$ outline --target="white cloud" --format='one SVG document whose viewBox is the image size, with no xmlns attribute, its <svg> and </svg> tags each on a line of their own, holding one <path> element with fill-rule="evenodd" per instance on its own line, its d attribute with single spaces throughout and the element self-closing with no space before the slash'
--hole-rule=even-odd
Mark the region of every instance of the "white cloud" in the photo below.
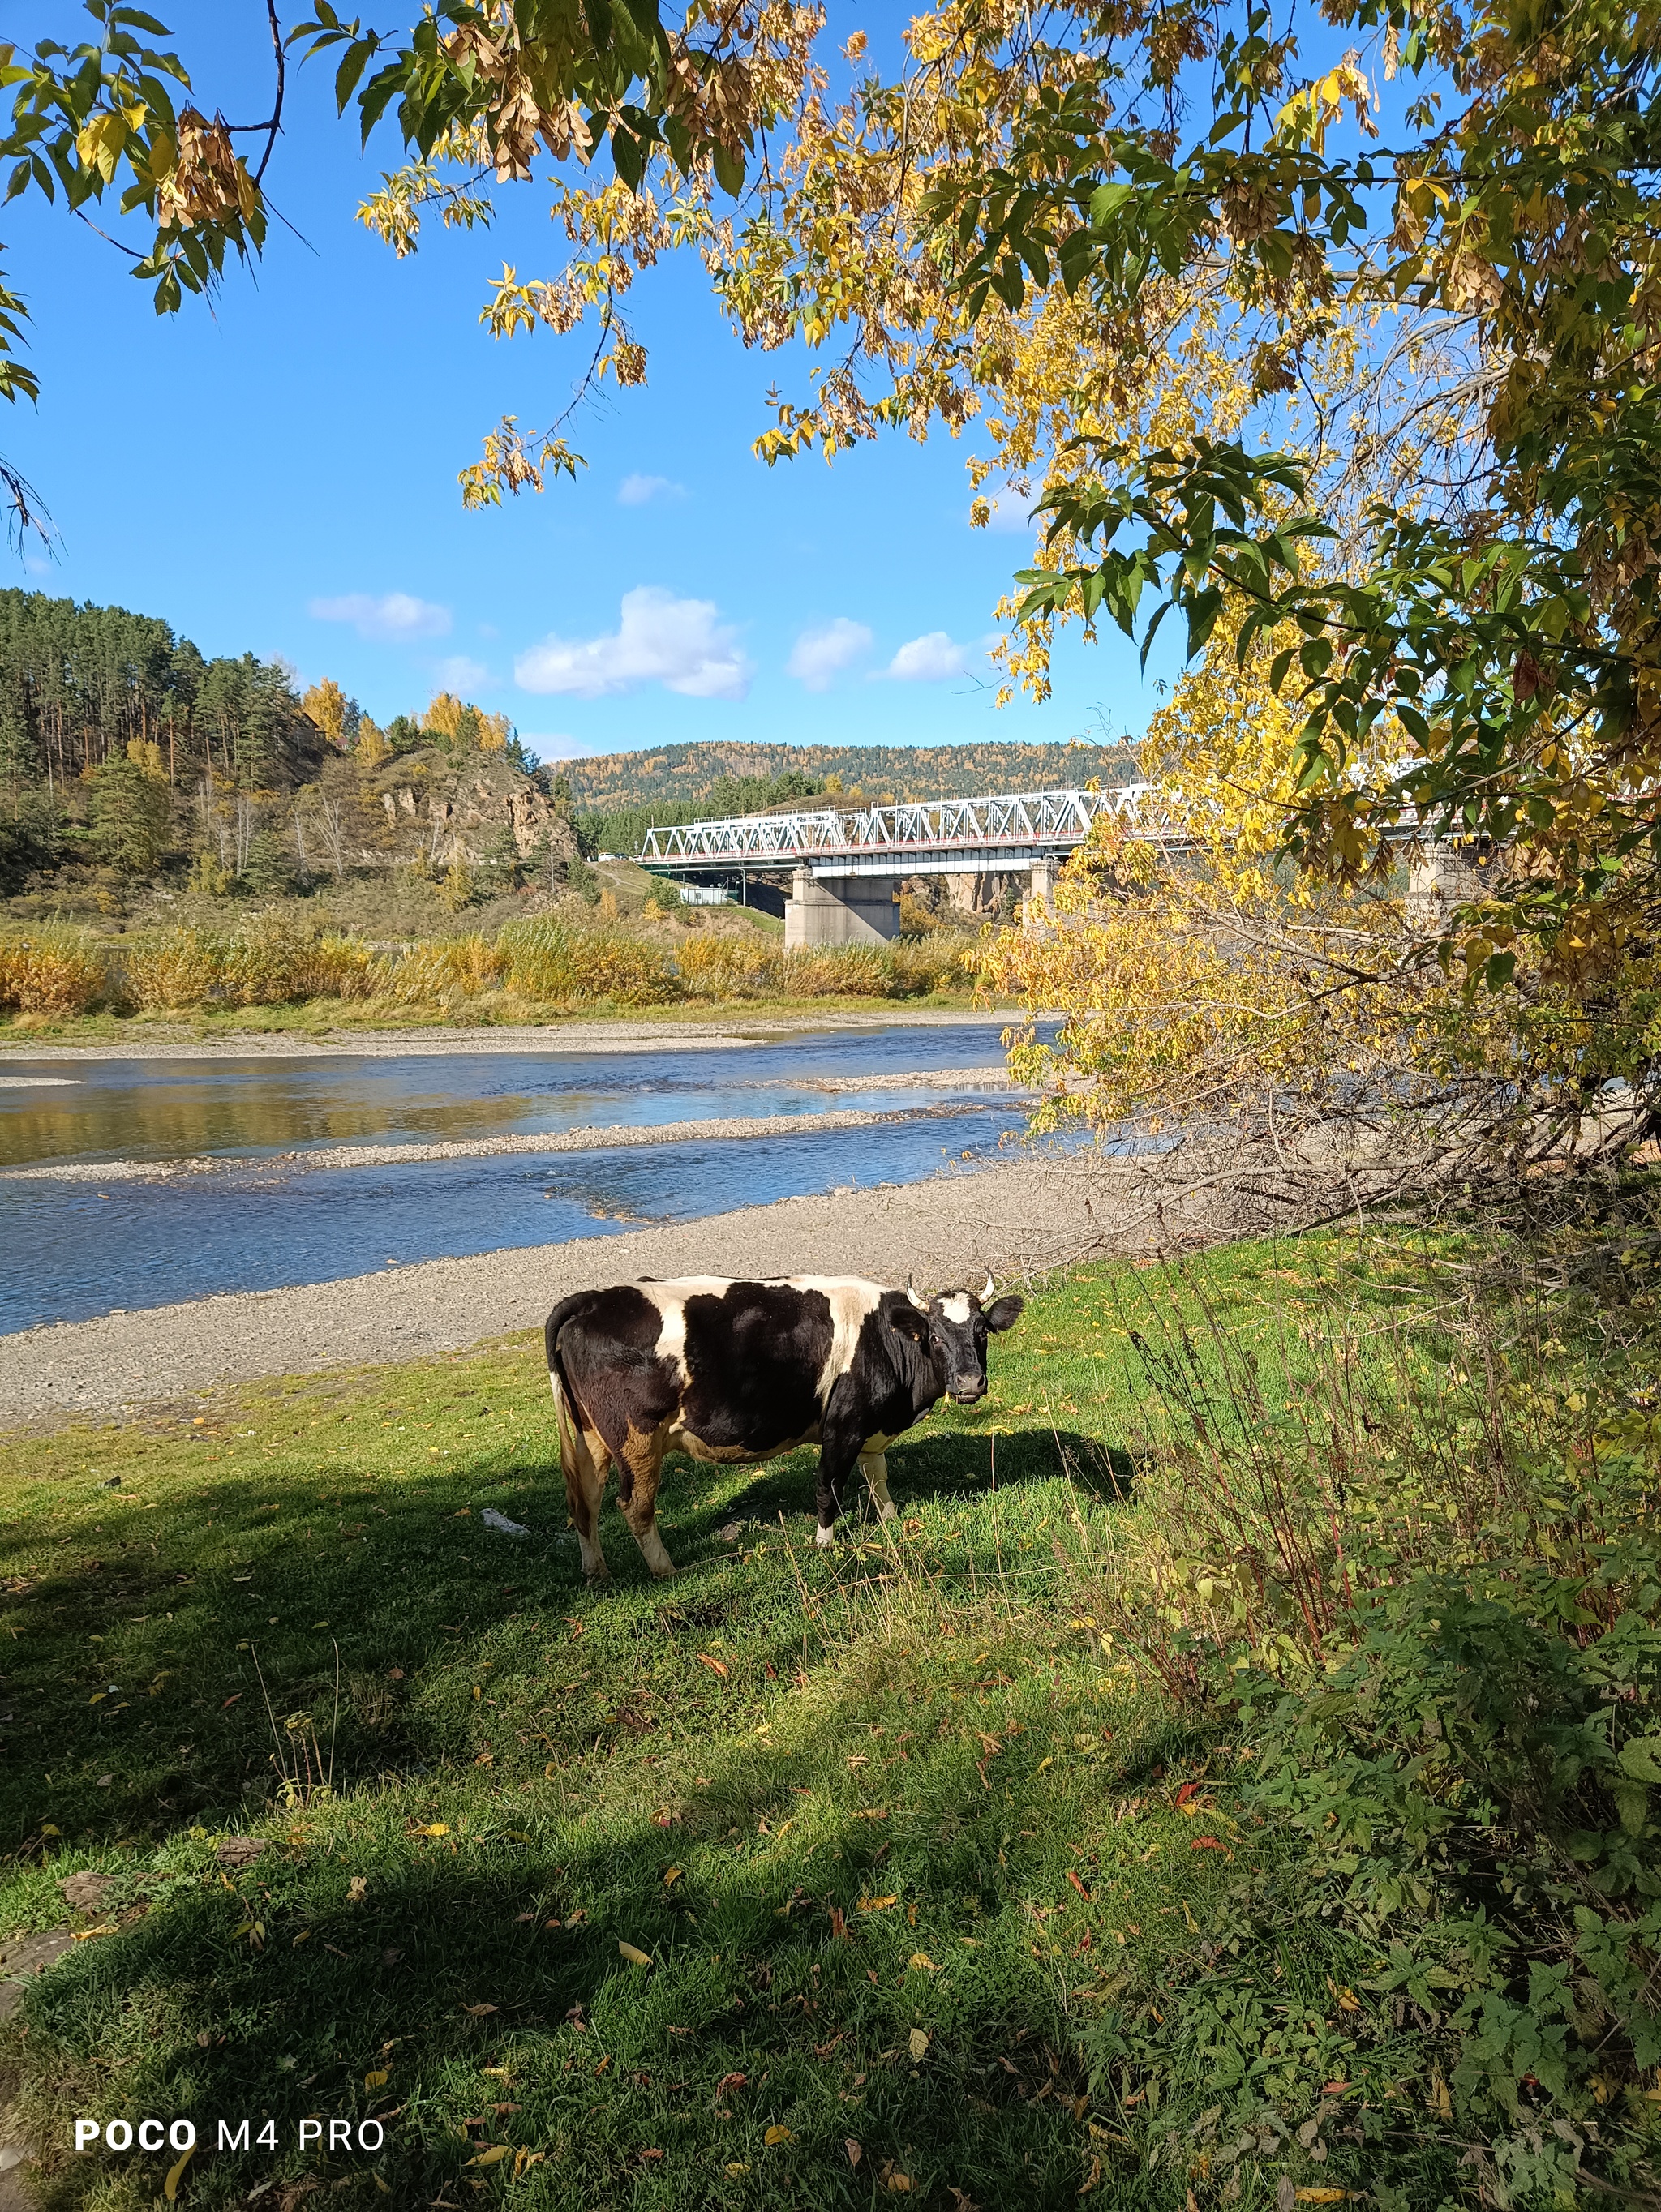
<svg viewBox="0 0 1661 2212">
<path fill-rule="evenodd" d="M 823 625 L 803 631 L 796 640 L 787 664 L 787 672 L 814 693 L 826 690 L 835 675 L 867 651 L 873 640 L 868 627 L 841 616 Z"/>
<path fill-rule="evenodd" d="M 642 506 L 660 496 L 673 498 L 684 496 L 684 486 L 662 476 L 635 472 L 625 477 L 619 487 L 617 495 L 618 503 L 627 506 Z"/>
<path fill-rule="evenodd" d="M 310 600 L 308 611 L 313 617 L 325 622 L 350 623 L 363 639 L 384 642 L 405 642 L 446 635 L 451 629 L 451 610 L 400 591 L 377 596 L 362 593 Z"/>
<path fill-rule="evenodd" d="M 984 526 L 992 532 L 1001 534 L 1028 534 L 1034 529 L 1035 524 L 1030 514 L 1032 496 L 1007 489 L 990 498 L 989 521 Z"/>
<path fill-rule="evenodd" d="M 937 629 L 902 644 L 881 675 L 889 679 L 904 682 L 931 683 L 946 681 L 966 673 L 968 649 L 952 641 L 946 632 Z"/>
<path fill-rule="evenodd" d="M 454 655 L 439 661 L 435 667 L 435 679 L 441 690 L 460 694 L 477 690 L 489 681 L 490 672 L 485 665 L 465 655 Z"/>
<path fill-rule="evenodd" d="M 515 678 L 526 691 L 593 699 L 619 695 L 654 681 L 682 696 L 741 700 L 746 696 L 754 670 L 737 645 L 735 630 L 719 622 L 714 602 L 678 598 L 660 587 L 642 586 L 623 596 L 618 631 L 580 642 L 551 636 L 518 657 Z"/>
</svg>

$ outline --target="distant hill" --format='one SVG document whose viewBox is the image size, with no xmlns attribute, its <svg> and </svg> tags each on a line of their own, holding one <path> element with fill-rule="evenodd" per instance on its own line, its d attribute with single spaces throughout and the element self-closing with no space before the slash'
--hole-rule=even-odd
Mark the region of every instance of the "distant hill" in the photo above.
<svg viewBox="0 0 1661 2212">
<path fill-rule="evenodd" d="M 931 746 L 812 745 L 701 741 L 549 764 L 550 773 L 568 781 L 575 807 L 587 817 L 649 816 L 660 820 L 691 819 L 717 786 L 766 781 L 794 773 L 819 789 L 836 788 L 872 802 L 957 797 L 1081 786 L 1093 778 L 1110 785 L 1135 779 L 1136 762 L 1129 749 L 1075 740 L 1068 744 L 964 743 Z"/>
</svg>

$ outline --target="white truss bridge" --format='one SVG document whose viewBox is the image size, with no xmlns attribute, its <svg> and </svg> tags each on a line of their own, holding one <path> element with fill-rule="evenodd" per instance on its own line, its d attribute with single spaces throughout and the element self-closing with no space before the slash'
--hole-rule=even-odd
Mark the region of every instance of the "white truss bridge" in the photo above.
<svg viewBox="0 0 1661 2212">
<path fill-rule="evenodd" d="M 710 820 L 648 830 L 636 860 L 650 872 L 680 877 L 803 871 L 819 880 L 966 872 L 1027 872 L 1062 860 L 1088 838 L 1095 822 L 1104 815 L 1159 842 L 1178 839 L 1153 785 L 1134 784 L 1101 791 L 1063 790 L 846 808 L 825 806 Z"/>
</svg>

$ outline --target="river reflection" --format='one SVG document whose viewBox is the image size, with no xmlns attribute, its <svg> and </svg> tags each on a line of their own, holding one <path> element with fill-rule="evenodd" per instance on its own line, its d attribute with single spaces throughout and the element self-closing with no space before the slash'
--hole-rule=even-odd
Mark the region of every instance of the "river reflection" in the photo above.
<svg viewBox="0 0 1661 2212">
<path fill-rule="evenodd" d="M 750 1048 L 609 1054 L 516 1054 L 289 1061 L 39 1062 L 40 1073 L 83 1079 L 75 1089 L 0 1089 L 0 1162 L 167 1160 L 214 1154 L 245 1164 L 220 1171 L 106 1182 L 0 1176 L 0 1333 L 210 1294 L 327 1280 L 411 1261 L 618 1233 L 642 1222 L 685 1219 L 847 1185 L 916 1181 L 965 1156 L 986 1156 L 1025 1119 L 1015 1102 L 927 1079 L 930 1073 L 1001 1066 L 996 1030 L 982 1024 L 812 1034 Z M 580 1124 L 647 1124 L 790 1112 L 803 1115 L 800 1135 L 646 1146 L 551 1156 L 472 1158 L 346 1169 L 297 1170 L 270 1156 L 345 1142 L 404 1142 L 557 1132 Z M 952 1116 L 816 1132 L 812 1115 L 857 1105 L 894 1110 L 952 1097 L 970 1109 Z M 918 1089 L 815 1091 L 806 1080 L 915 1072 L 925 1079 Z M 8 1058 L 0 1066 L 19 1075 L 30 1065 Z"/>
<path fill-rule="evenodd" d="M 804 1080 L 1001 1066 L 997 1030 L 983 1024 L 812 1033 L 755 1046 L 599 1054 L 521 1053 L 304 1060 L 30 1061 L 8 1055 L 0 1065 L 14 1079 L 33 1072 L 53 1079 L 48 1088 L 0 1088 L 0 1166 L 58 1159 L 170 1159 L 207 1154 L 249 1156 L 349 1143 L 462 1140 L 508 1133 L 550 1133 L 592 1123 L 644 1123 L 919 1103 L 954 1094 L 954 1086 L 926 1086 L 904 1095 L 829 1093 L 803 1087 Z"/>
</svg>

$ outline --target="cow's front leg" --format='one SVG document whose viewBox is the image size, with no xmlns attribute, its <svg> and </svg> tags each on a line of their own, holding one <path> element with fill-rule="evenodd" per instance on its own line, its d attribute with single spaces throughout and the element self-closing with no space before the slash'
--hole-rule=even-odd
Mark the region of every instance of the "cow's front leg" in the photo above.
<svg viewBox="0 0 1661 2212">
<path fill-rule="evenodd" d="M 822 1435 L 816 1496 L 816 1545 L 824 1549 L 835 1542 L 834 1523 L 842 1509 L 843 1487 L 860 1455 L 861 1437 L 839 1434 L 828 1425 Z"/>
<path fill-rule="evenodd" d="M 879 1451 L 861 1453 L 859 1462 L 860 1470 L 867 1483 L 871 1498 L 879 1521 L 885 1522 L 897 1516 L 897 1509 L 891 1499 L 887 1487 L 885 1453 Z"/>
</svg>

